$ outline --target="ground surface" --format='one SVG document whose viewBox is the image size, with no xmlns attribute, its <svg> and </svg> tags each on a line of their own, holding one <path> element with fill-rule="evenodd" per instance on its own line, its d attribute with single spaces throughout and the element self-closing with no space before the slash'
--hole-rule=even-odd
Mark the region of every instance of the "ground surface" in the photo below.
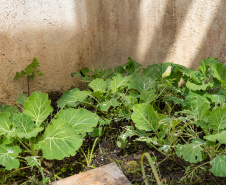
<svg viewBox="0 0 226 185">
<path fill-rule="evenodd" d="M 206 185 L 208 184 L 221 185 L 226 185 L 226 178 L 216 177 L 208 170 L 211 166 L 205 165 L 192 173 L 186 175 L 185 173 L 188 166 L 193 169 L 202 163 L 192 166 L 176 156 L 167 159 L 164 155 L 158 152 L 153 148 L 150 149 L 144 142 L 135 142 L 131 139 L 127 148 L 123 149 L 118 148 L 116 144 L 117 138 L 118 136 L 117 129 L 111 129 L 107 135 L 99 139 L 94 149 L 91 165 L 87 166 L 87 162 L 81 150 L 73 157 L 63 159 L 62 161 L 53 160 L 43 161 L 43 166 L 45 169 L 44 173 L 46 177 L 49 177 L 51 181 L 54 181 L 72 175 L 113 162 L 115 162 L 132 184 L 140 185 L 144 184 L 140 164 L 141 155 L 146 152 L 157 158 L 156 165 L 159 176 L 163 183 L 164 184 L 201 184 Z M 26 168 L 20 170 L 6 171 L 2 168 L 0 170 L 1 184 L 40 184 L 41 176 L 37 168 L 32 169 Z M 91 151 L 95 138 L 87 136 L 84 141 L 82 148 L 86 155 Z M 145 161 L 145 166 L 146 176 L 152 184 L 156 184 L 156 182 L 151 169 L 146 160 Z M 49 93 L 49 96 L 52 101 L 52 106 L 56 108 L 56 102 L 62 94 L 58 92 Z M 119 127 L 122 123 L 121 123 L 116 125 Z"/>
</svg>

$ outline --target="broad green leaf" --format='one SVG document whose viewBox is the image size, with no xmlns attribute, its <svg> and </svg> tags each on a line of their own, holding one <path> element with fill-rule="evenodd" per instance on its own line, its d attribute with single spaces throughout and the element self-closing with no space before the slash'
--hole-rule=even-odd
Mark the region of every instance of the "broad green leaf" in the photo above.
<svg viewBox="0 0 226 185">
<path fill-rule="evenodd" d="M 177 85 L 178 87 L 178 82 L 180 82 L 181 78 L 183 75 L 183 74 L 179 69 L 175 68 L 172 67 L 171 70 L 170 75 L 165 77 L 165 79 L 175 79 Z"/>
<path fill-rule="evenodd" d="M 155 79 L 154 81 L 153 77 L 142 75 L 136 74 L 134 74 L 129 77 L 129 81 L 128 88 L 131 89 L 135 89 L 139 91 L 140 92 L 144 91 L 145 90 L 150 90 L 151 88 L 155 88 L 156 84 Z"/>
<path fill-rule="evenodd" d="M 28 165 L 32 167 L 37 166 L 41 166 L 41 162 L 40 161 L 37 157 L 38 156 L 27 156 L 29 157 L 25 157 L 25 161 L 26 160 Z"/>
<path fill-rule="evenodd" d="M 209 125 L 215 130 L 218 132 L 221 130 L 226 128 L 226 107 L 222 108 L 223 107 L 216 107 L 210 114 L 210 116 L 208 118 Z"/>
<path fill-rule="evenodd" d="M 170 96 L 165 96 L 167 99 L 167 101 L 171 101 L 175 104 L 183 104 L 184 100 L 176 97 Z"/>
<path fill-rule="evenodd" d="M 157 134 L 159 138 L 164 138 L 168 135 L 170 135 L 168 134 L 172 135 L 171 132 L 174 132 L 175 127 L 181 122 L 180 119 L 167 118 L 162 120 L 159 122 L 158 129 L 161 131 Z"/>
<path fill-rule="evenodd" d="M 66 121 L 72 125 L 74 133 L 80 134 L 83 135 L 87 133 L 88 132 L 92 132 L 94 127 L 97 125 L 99 117 L 94 113 L 82 108 L 78 109 L 69 108 L 61 111 L 56 115 L 56 117 Z"/>
<path fill-rule="evenodd" d="M 210 65 L 219 63 L 220 62 L 218 58 L 208 57 L 204 59 L 200 62 L 202 62 L 206 65 Z"/>
<path fill-rule="evenodd" d="M 226 99 L 226 88 L 220 88 L 220 89 L 217 93 L 217 95 L 223 95 Z"/>
<path fill-rule="evenodd" d="M 146 90 L 142 91 L 140 95 L 140 99 L 144 101 L 142 102 L 148 103 L 148 104 L 152 102 L 157 96 L 156 92 L 155 94 L 156 90 L 154 89 L 149 89 L 151 90 Z"/>
<path fill-rule="evenodd" d="M 102 69 L 96 68 L 97 69 L 93 69 L 95 70 L 90 72 L 94 73 L 90 76 L 90 80 L 91 80 L 95 79 L 100 78 L 104 80 L 107 78 L 111 78 L 111 77 L 115 76 L 115 71 L 114 73 L 113 68 Z"/>
<path fill-rule="evenodd" d="M 100 109 L 104 111 L 108 111 L 108 110 L 111 106 L 115 107 L 119 105 L 119 104 L 116 98 L 114 98 L 110 100 L 102 103 L 100 105 Z"/>
<path fill-rule="evenodd" d="M 96 79 L 92 81 L 89 85 L 89 87 L 93 89 L 94 92 L 100 91 L 101 92 L 106 92 L 106 88 L 107 84 L 104 80 L 100 78 L 96 78 Z"/>
<path fill-rule="evenodd" d="M 157 150 L 160 150 L 166 152 L 170 151 L 171 146 L 169 145 L 164 145 Z"/>
<path fill-rule="evenodd" d="M 210 94 L 206 96 L 211 99 L 211 101 L 217 105 L 220 104 L 222 108 L 223 106 L 226 101 L 226 96 L 222 95 L 214 94 Z"/>
<path fill-rule="evenodd" d="M 1 104 L 0 107 L 0 113 L 3 112 L 5 112 L 7 109 L 8 108 L 12 106 Z"/>
<path fill-rule="evenodd" d="M 124 63 L 123 68 L 124 66 L 128 74 L 130 74 L 134 73 L 139 72 L 142 66 L 142 65 L 138 63 L 130 57 L 128 57 L 129 61 L 125 64 Z"/>
<path fill-rule="evenodd" d="M 209 66 L 205 64 L 203 60 L 202 60 L 199 67 L 196 69 L 198 70 L 204 75 L 205 75 L 206 78 L 207 74 Z"/>
<path fill-rule="evenodd" d="M 99 121 L 100 126 L 107 125 L 112 121 L 105 118 L 104 119 L 100 118 Z"/>
<path fill-rule="evenodd" d="M 25 106 L 26 100 L 29 98 L 27 96 L 22 93 L 20 93 L 18 99 L 17 97 L 16 102 L 24 106 Z"/>
<path fill-rule="evenodd" d="M 210 163 L 212 167 L 210 170 L 215 176 L 226 177 L 226 155 L 218 155 L 220 156 L 216 156 Z"/>
<path fill-rule="evenodd" d="M 19 168 L 20 163 L 18 159 L 17 160 L 18 155 L 21 151 L 21 148 L 20 150 L 19 146 L 8 147 L 2 144 L 1 146 L 0 144 L 0 164 L 6 167 L 7 170 L 12 170 L 14 167 L 15 169 Z"/>
<path fill-rule="evenodd" d="M 136 97 L 129 95 L 127 96 L 123 96 L 124 104 L 127 108 L 129 110 L 131 110 L 133 105 L 137 103 L 138 101 Z"/>
<path fill-rule="evenodd" d="M 5 144 L 5 145 L 9 146 L 9 144 L 11 144 L 13 142 L 12 137 L 16 136 L 15 135 L 14 132 L 12 135 L 8 135 L 2 139 L 1 144 Z"/>
<path fill-rule="evenodd" d="M 152 106 L 146 103 L 142 103 L 144 104 L 137 104 L 133 106 L 133 110 L 134 112 L 131 117 L 133 121 L 134 122 L 136 127 L 141 130 L 150 131 L 154 131 L 158 128 L 157 127 L 159 121 L 159 117 Z"/>
<path fill-rule="evenodd" d="M 118 75 L 113 77 L 111 82 L 110 85 L 110 89 L 111 89 L 113 93 L 120 87 L 124 87 L 128 85 L 127 84 L 129 80 L 130 79 L 126 76 L 120 75 L 122 74 L 116 74 Z"/>
<path fill-rule="evenodd" d="M 153 137 L 141 138 L 140 137 L 135 140 L 140 141 L 146 142 L 149 147 L 151 144 L 151 143 L 155 145 L 159 144 L 158 143 L 158 141 L 157 137 Z"/>
<path fill-rule="evenodd" d="M 192 163 L 196 163 L 203 160 L 202 156 L 202 152 L 203 150 L 201 146 L 204 143 L 202 142 L 196 141 L 192 141 L 192 143 L 183 145 L 179 144 L 176 147 L 176 153 L 179 157 L 182 156 L 184 160 L 189 162 Z"/>
<path fill-rule="evenodd" d="M 19 111 L 17 107 L 11 106 L 4 106 L 3 104 L 2 111 L 3 112 L 9 112 L 10 114 L 9 120 L 10 118 L 10 121 L 13 115 L 14 114 L 18 112 Z M 0 112 L 1 114 L 1 109 Z"/>
<path fill-rule="evenodd" d="M 87 74 L 91 71 L 86 67 L 81 69 L 80 68 L 79 72 L 76 72 L 70 74 L 73 76 L 75 75 L 79 77 L 83 77 L 87 76 Z"/>
<path fill-rule="evenodd" d="M 169 62 L 165 63 L 161 63 L 150 65 L 146 68 L 143 71 L 143 75 L 148 76 L 150 76 L 161 81 L 163 81 L 163 77 L 164 79 L 163 75 L 167 69 L 171 64 L 172 63 Z"/>
<path fill-rule="evenodd" d="M 72 89 L 74 90 L 64 92 L 64 93 L 60 99 L 59 99 L 57 103 L 58 107 L 62 108 L 67 105 L 71 107 L 72 107 L 76 106 L 76 102 L 80 101 L 81 102 L 85 100 L 87 96 L 91 94 L 91 92 L 85 91 L 80 91 L 77 87 L 76 89 Z"/>
<path fill-rule="evenodd" d="M 195 115 L 196 119 L 200 119 L 198 120 L 204 119 L 209 115 L 210 111 L 210 105 L 209 101 L 201 96 L 196 94 L 196 95 L 193 94 L 191 95 L 186 96 L 184 103 L 182 105 L 184 109 L 185 110 L 189 110 Z"/>
<path fill-rule="evenodd" d="M 79 91 L 79 88 L 75 88 L 69 91 L 65 91 L 58 101 L 57 104 L 58 107 L 61 108 L 62 108 L 67 105 L 70 106 L 74 106 L 77 101 L 77 100 L 74 95 L 74 91 L 75 92 Z"/>
<path fill-rule="evenodd" d="M 92 92 L 90 91 L 79 91 L 81 90 L 74 92 L 76 99 L 79 99 L 77 100 L 81 102 L 84 101 L 87 97 L 88 96 L 92 94 Z"/>
<path fill-rule="evenodd" d="M 114 72 L 115 70 L 115 73 L 123 74 L 126 73 L 126 72 L 123 67 L 124 66 L 116 66 Z"/>
<path fill-rule="evenodd" d="M 204 90 L 204 91 L 208 88 L 212 88 L 213 87 L 213 83 L 210 82 L 206 84 L 200 85 L 198 85 L 189 81 L 187 81 L 186 86 L 187 88 L 193 91 L 195 91 Z"/>
<path fill-rule="evenodd" d="M 117 143 L 118 147 L 122 148 L 126 147 L 127 143 L 127 138 L 129 137 L 136 136 L 140 136 L 138 137 L 142 139 L 146 138 L 146 140 L 149 136 L 146 132 L 138 129 L 135 130 L 132 126 L 127 126 L 125 127 L 126 131 L 121 134 L 118 138 L 118 139 Z"/>
<path fill-rule="evenodd" d="M 139 98 L 140 94 L 141 93 L 139 93 L 135 90 L 130 90 L 129 93 L 129 95 L 135 97 L 135 98 Z"/>
<path fill-rule="evenodd" d="M 12 132 L 13 132 L 11 127 L 12 123 L 9 119 L 10 115 L 10 113 L 8 112 L 2 112 L 4 113 L 0 113 L 0 136 L 5 135 L 7 135 L 11 133 Z"/>
<path fill-rule="evenodd" d="M 178 64 L 172 64 L 172 69 L 170 70 L 175 71 L 177 69 L 185 75 L 189 77 L 192 75 L 193 71 L 192 69 L 189 69 L 182 65 Z"/>
<path fill-rule="evenodd" d="M 226 66 L 223 66 L 223 63 L 217 63 L 219 64 L 215 64 L 211 66 L 211 68 L 213 72 L 213 77 L 214 77 L 218 80 L 223 84 L 226 84 Z"/>
<path fill-rule="evenodd" d="M 204 74 L 203 74 L 199 71 L 195 70 L 197 71 L 193 71 L 191 74 L 190 79 L 192 80 L 193 84 L 202 85 L 204 83 L 205 83 L 206 78 Z"/>
<path fill-rule="evenodd" d="M 125 119 L 129 121 L 130 119 L 131 121 L 131 117 L 132 113 L 131 114 L 132 105 L 131 107 L 129 106 L 130 107 L 123 106 L 120 110 L 119 108 L 118 116 L 122 118 L 123 119 Z"/>
<path fill-rule="evenodd" d="M 74 130 L 71 125 L 67 122 L 61 119 L 56 119 L 52 121 L 52 124 L 47 127 L 44 133 L 44 135 L 40 140 L 34 147 L 36 148 L 34 149 L 41 149 L 43 153 L 43 157 L 47 159 L 56 159 L 60 160 L 66 157 L 74 156 L 82 144 L 82 138 L 77 134 L 75 134 Z"/>
<path fill-rule="evenodd" d="M 210 57 L 207 58 L 202 60 L 201 59 L 200 67 L 199 65 L 198 70 L 202 72 L 202 73 L 205 77 L 206 78 L 210 78 L 212 74 L 212 70 L 210 70 L 210 67 L 214 64 L 216 64 L 220 62 L 219 59 Z"/>
<path fill-rule="evenodd" d="M 97 127 L 99 128 L 94 128 L 94 130 L 88 134 L 92 137 L 96 137 L 101 136 L 102 131 L 102 127 Z"/>
<path fill-rule="evenodd" d="M 226 144 L 226 130 L 225 130 L 220 133 L 212 135 L 204 136 L 205 139 L 213 142 L 216 142 L 217 139 L 220 143 L 225 144 Z"/>
<path fill-rule="evenodd" d="M 42 123 L 49 115 L 53 110 L 53 109 L 50 105 L 51 100 L 48 100 L 48 94 L 41 93 L 40 91 L 33 93 L 27 100 L 25 104 L 24 110 L 23 113 L 31 117 L 31 118 L 39 127 Z"/>
<path fill-rule="evenodd" d="M 36 137 L 37 136 L 39 132 L 43 130 L 44 129 L 36 125 L 28 115 L 21 113 L 17 113 L 19 114 L 14 114 L 13 119 L 15 120 L 13 121 L 15 128 L 16 126 L 15 134 L 20 138 L 26 138 L 28 139 L 32 137 Z"/>
</svg>

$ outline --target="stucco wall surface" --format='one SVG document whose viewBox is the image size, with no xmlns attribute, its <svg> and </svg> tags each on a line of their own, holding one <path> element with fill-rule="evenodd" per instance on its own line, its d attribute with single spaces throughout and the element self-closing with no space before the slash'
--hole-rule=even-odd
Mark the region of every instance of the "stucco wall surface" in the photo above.
<svg viewBox="0 0 226 185">
<path fill-rule="evenodd" d="M 25 68 L 28 64 L 32 62 L 33 56 L 37 58 L 40 65 L 40 70 L 44 73 L 44 77 L 39 77 L 31 81 L 31 91 L 59 91 L 68 89 L 73 85 L 78 85 L 78 80 L 70 76 L 71 72 L 77 71 L 81 68 L 86 66 L 91 68 L 103 65 L 107 67 L 125 63 L 129 56 L 146 66 L 153 63 L 164 62 L 168 61 L 181 64 L 190 67 L 196 68 L 201 60 L 209 56 L 219 58 L 222 62 L 226 62 L 226 0 L 133 0 L 41 0 L 0 0 L 0 103 L 7 103 L 12 104 L 15 100 L 20 92 L 26 91 L 26 79 L 13 80 L 15 73 Z"/>
</svg>

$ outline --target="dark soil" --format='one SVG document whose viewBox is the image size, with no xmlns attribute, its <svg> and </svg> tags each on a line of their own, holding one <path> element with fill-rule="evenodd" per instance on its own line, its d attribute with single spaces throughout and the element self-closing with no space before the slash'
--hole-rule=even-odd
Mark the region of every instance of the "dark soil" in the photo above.
<svg viewBox="0 0 226 185">
<path fill-rule="evenodd" d="M 208 185 L 206 184 L 222 185 L 226 185 L 226 178 L 216 177 L 209 171 L 210 167 L 209 165 L 204 165 L 202 169 L 198 168 L 193 174 L 185 174 L 186 168 L 192 164 L 186 162 L 175 155 L 167 159 L 164 155 L 160 153 L 153 148 L 150 149 L 144 142 L 135 142 L 131 139 L 127 148 L 123 149 L 118 148 L 116 144 L 117 138 L 118 136 L 116 130 L 111 129 L 107 136 L 102 136 L 95 147 L 91 165 L 87 167 L 85 158 L 82 152 L 79 150 L 75 156 L 63 159 L 62 161 L 54 160 L 43 161 L 43 167 L 45 168 L 44 175 L 53 181 L 85 171 L 113 162 L 115 162 L 132 184 L 140 185 L 144 183 L 140 163 L 141 155 L 147 152 L 153 157 L 157 157 L 156 165 L 159 176 L 163 183 L 164 184 L 199 184 Z M 29 167 L 22 170 L 6 171 L 2 168 L 0 168 L 0 175 L 1 183 L 10 185 L 15 184 L 39 184 L 42 178 L 40 173 L 37 168 L 30 169 Z M 95 138 L 92 138 L 87 135 L 82 146 L 83 151 L 87 154 L 92 148 Z M 144 161 L 146 176 L 152 184 L 156 184 L 155 178 L 153 175 L 152 170 L 147 161 Z M 50 92 L 49 96 L 52 102 L 52 106 L 56 109 L 56 102 L 63 93 L 57 92 Z M 193 164 L 193 168 L 203 163 L 198 164 Z M 23 168 L 23 164 L 19 167 Z"/>
</svg>

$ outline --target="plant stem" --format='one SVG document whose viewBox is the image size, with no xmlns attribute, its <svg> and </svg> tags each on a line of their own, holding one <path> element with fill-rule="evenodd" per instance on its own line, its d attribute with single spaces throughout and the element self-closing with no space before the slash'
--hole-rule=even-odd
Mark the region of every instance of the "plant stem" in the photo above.
<svg viewBox="0 0 226 185">
<path fill-rule="evenodd" d="M 221 143 L 218 143 L 218 147 L 217 145 L 215 150 L 217 151 L 221 145 Z"/>
<path fill-rule="evenodd" d="M 42 177 L 42 180 L 43 184 L 47 184 L 46 183 L 48 179 L 49 178 L 45 178 L 43 171 L 41 166 L 38 166 L 40 172 Z"/>
<path fill-rule="evenodd" d="M 198 168 L 206 164 L 210 163 L 210 161 L 204 163 L 200 165 L 199 165 L 192 170 L 191 173 L 192 173 Z"/>
<path fill-rule="evenodd" d="M 210 159 L 210 160 L 214 160 L 213 159 L 215 156 L 215 146 L 213 145 L 214 146 L 210 146 L 210 157 L 209 155 Z"/>
<path fill-rule="evenodd" d="M 27 147 L 17 136 L 17 140 L 22 144 L 20 145 L 24 145 L 23 146 L 27 151 L 31 153 L 32 151 L 28 148 Z"/>
<path fill-rule="evenodd" d="M 169 156 L 170 155 L 166 154 L 160 150 L 159 151 L 157 147 L 154 146 L 156 145 L 152 144 L 152 148 L 153 147 L 159 152 L 164 155 L 171 160 L 173 159 L 169 158 Z"/>
<path fill-rule="evenodd" d="M 149 185 L 149 184 L 146 178 L 144 167 L 143 162 L 143 158 L 146 156 L 148 160 L 153 172 L 156 179 L 158 185 L 161 185 L 161 181 L 160 180 L 156 169 L 154 165 L 154 163 L 149 153 L 143 153 L 141 157 L 141 164 L 142 172 L 145 183 L 145 185 Z"/>
<path fill-rule="evenodd" d="M 27 166 L 25 167 L 19 168 L 13 171 L 5 176 L 5 182 L 8 177 L 6 176 L 9 176 L 14 173 L 21 170 L 29 168 L 31 168 L 31 166 Z"/>
</svg>

